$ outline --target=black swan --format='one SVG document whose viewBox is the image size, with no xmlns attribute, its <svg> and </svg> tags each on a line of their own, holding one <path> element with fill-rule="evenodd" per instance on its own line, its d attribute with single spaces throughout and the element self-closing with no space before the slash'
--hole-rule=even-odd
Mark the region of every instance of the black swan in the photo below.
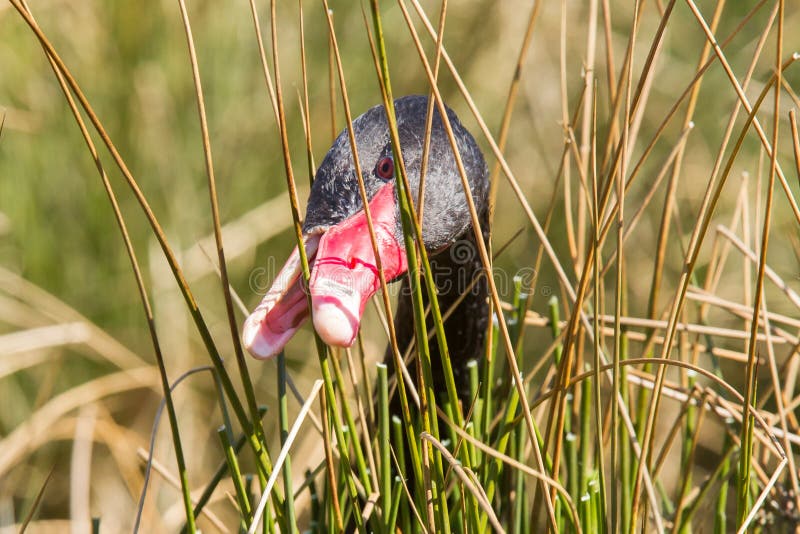
<svg viewBox="0 0 800 534">
<path fill-rule="evenodd" d="M 346 348 L 353 345 L 367 300 L 381 288 L 347 133 L 343 131 L 336 139 L 319 168 L 310 191 L 303 231 L 312 274 L 309 283 L 314 328 L 326 343 Z M 468 292 L 445 322 L 445 332 L 460 398 L 465 402 L 468 389 L 467 361 L 481 357 L 488 320 L 487 283 L 484 276 L 466 199 L 453 154 L 440 114 L 435 110 L 425 180 L 422 235 L 438 290 L 442 314 L 464 293 Z M 383 105 L 371 108 L 352 122 L 383 270 L 387 281 L 399 278 L 406 272 L 407 264 L 400 219 L 390 137 Z M 279 353 L 309 315 L 306 294 L 301 285 L 299 253 L 296 247 L 263 299 L 244 324 L 243 340 L 247 350 L 257 358 L 266 359 Z M 428 99 L 424 96 L 407 96 L 394 101 L 401 147 L 413 198 L 417 202 Z M 450 109 L 446 111 L 453 130 L 481 222 L 484 240 L 488 239 L 488 171 L 479 146 Z M 395 318 L 398 345 L 403 352 L 414 339 L 413 312 L 405 276 Z M 437 343 L 430 343 L 434 382 L 437 391 L 445 392 Z"/>
</svg>

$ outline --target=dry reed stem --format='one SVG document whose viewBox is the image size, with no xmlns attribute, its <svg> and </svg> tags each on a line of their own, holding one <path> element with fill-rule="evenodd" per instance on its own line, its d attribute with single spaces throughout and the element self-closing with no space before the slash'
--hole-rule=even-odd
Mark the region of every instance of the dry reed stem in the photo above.
<svg viewBox="0 0 800 534">
<path fill-rule="evenodd" d="M 501 311 L 501 304 L 496 286 L 492 277 L 487 277 L 490 296 L 497 314 L 498 323 L 502 334 L 509 366 L 516 389 L 517 388 L 530 440 L 533 445 L 537 464 L 541 471 L 545 472 L 544 463 L 537 439 L 533 421 L 530 412 L 526 395 L 506 323 Z M 482 235 L 481 226 L 467 178 L 465 169 L 449 121 L 444 120 L 443 124 L 453 152 L 466 198 L 476 242 L 483 265 L 487 272 L 491 272 L 491 262 Z M 425 69 L 431 88 L 435 95 L 440 115 L 445 118 L 447 115 L 442 98 L 422 49 L 415 27 L 411 21 L 403 0 L 397 0 L 417 49 L 421 61 Z M 555 518 L 552 499 L 548 498 L 545 502 L 551 525 L 555 528 L 557 524 Z"/>
<path fill-rule="evenodd" d="M 679 285 L 675 298 L 672 303 L 666 341 L 662 349 L 662 358 L 666 358 L 671 350 L 674 338 L 675 331 L 672 325 L 677 322 L 677 318 L 684 303 L 684 298 L 689 281 L 689 275 L 692 271 L 708 228 L 710 224 L 710 219 L 730 171 L 733 160 L 739 149 L 749 126 L 755 120 L 755 112 L 763 101 L 767 91 L 774 81 L 775 77 L 773 76 L 760 95 L 755 108 L 751 109 L 746 123 L 738 140 L 719 183 L 715 184 L 714 177 L 709 183 L 700 213 L 699 222 L 694 228 L 691 241 L 686 258 L 686 267 L 680 278 Z M 645 431 L 645 445 L 649 447 L 648 442 L 652 440 L 655 415 L 658 411 L 659 395 L 663 380 L 664 367 L 659 367 L 656 379 L 655 395 L 651 398 Z M 638 505 L 640 481 L 643 471 L 643 464 L 641 461 L 637 467 L 636 488 L 634 495 L 634 504 Z M 782 64 L 781 69 L 786 68 L 794 62 L 794 57 Z M 724 57 L 715 43 L 715 50 L 722 61 Z"/>
<path fill-rule="evenodd" d="M 15 300 L 2 303 L 11 315 L 37 328 L 43 322 L 57 322 L 53 326 L 54 330 L 34 330 L 37 338 L 46 339 L 54 334 L 56 329 L 69 329 L 77 337 L 83 338 L 88 348 L 120 369 L 140 367 L 147 364 L 143 359 L 88 319 L 62 301 L 14 273 L 0 266 L 0 290 Z M 32 336 L 26 340 L 27 336 L 17 337 L 6 337 L 12 334 L 6 334 L 0 338 L 12 343 L 6 354 L 16 351 L 15 347 L 22 348 L 25 343 L 33 349 L 36 344 Z M 84 336 L 76 331 L 77 327 L 87 330 Z M 68 339 L 69 334 L 63 332 Z"/>
<path fill-rule="evenodd" d="M 22 455 L 29 451 L 29 443 L 33 437 L 44 434 L 55 421 L 81 406 L 98 400 L 109 395 L 122 393 L 137 389 L 158 387 L 158 371 L 154 366 L 115 372 L 77 386 L 53 398 L 33 413 L 22 423 L 0 441 L 0 474 L 5 473 L 18 462 Z"/>
<path fill-rule="evenodd" d="M 323 380 L 316 380 L 313 385 L 290 431 L 285 440 L 280 452 L 275 461 L 274 467 L 265 487 L 258 505 L 254 512 L 252 524 L 249 526 L 248 534 L 253 534 L 258 526 L 260 522 L 269 498 L 272 488 L 275 483 L 290 449 L 304 420 L 323 385 Z M 290 476 L 287 472 L 286 476 Z"/>
<path fill-rule="evenodd" d="M 479 504 L 480 508 L 486 513 L 489 521 L 496 532 L 505 533 L 492 507 L 474 474 L 470 472 L 471 478 L 467 473 L 460 463 L 440 441 L 430 434 L 426 432 L 421 432 L 420 437 L 424 440 L 430 442 L 442 455 L 444 459 L 450 466 L 462 483 L 473 496 Z"/>
<path fill-rule="evenodd" d="M 438 410 L 438 415 L 459 437 L 468 442 L 485 453 L 522 472 L 541 481 L 542 483 L 555 489 L 564 499 L 567 504 L 570 515 L 577 531 L 581 533 L 578 515 L 573 502 L 567 490 L 556 480 L 550 477 L 545 473 L 535 470 L 529 466 L 499 451 L 477 439 L 472 436 L 449 419 L 443 411 Z"/>
</svg>

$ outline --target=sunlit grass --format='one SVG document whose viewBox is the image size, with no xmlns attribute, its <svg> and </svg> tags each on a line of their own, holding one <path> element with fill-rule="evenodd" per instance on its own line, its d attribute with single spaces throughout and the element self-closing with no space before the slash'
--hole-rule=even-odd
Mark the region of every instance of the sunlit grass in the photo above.
<svg viewBox="0 0 800 534">
<path fill-rule="evenodd" d="M 800 492 L 793 450 L 799 443 L 796 382 L 800 300 L 798 294 L 800 141 L 796 132 L 798 7 L 775 0 L 750 6 L 721 2 L 538 4 L 371 2 L 368 7 L 278 2 L 225 6 L 164 3 L 130 26 L 128 5 L 33 6 L 41 31 L 14 0 L 0 14 L 0 106 L 7 108 L 0 121 L 0 355 L 0 506 L 0 524 L 60 529 L 64 518 L 87 528 L 94 517 L 102 530 L 193 531 L 263 531 L 537 531 L 547 526 L 563 532 L 737 530 L 741 525 L 781 531 L 797 526 Z M 334 136 L 366 107 L 408 93 L 425 93 L 452 106 L 481 143 L 492 171 L 492 246 L 479 252 L 492 275 L 491 301 L 495 315 L 485 359 L 471 367 L 473 404 L 458 407 L 451 379 L 447 396 L 435 397 L 426 342 L 408 352 L 392 338 L 392 287 L 384 286 L 353 350 L 331 350 L 306 328 L 273 363 L 244 357 L 238 338 L 242 318 L 298 239 L 309 174 Z M 436 329 L 426 333 L 422 313 L 446 317 L 448 310 L 422 307 L 422 293 L 432 294 L 425 250 L 416 259 L 417 214 L 398 183 L 419 338 L 447 349 Z M 409 374 L 424 377 L 416 395 L 377 366 L 388 340 L 395 362 L 410 354 Z M 36 29 L 86 129 L 81 135 L 32 30 Z M 149 436 L 159 400 L 166 395 L 167 424 Z M 403 418 L 389 416 L 389 394 L 402 395 Z"/>
</svg>

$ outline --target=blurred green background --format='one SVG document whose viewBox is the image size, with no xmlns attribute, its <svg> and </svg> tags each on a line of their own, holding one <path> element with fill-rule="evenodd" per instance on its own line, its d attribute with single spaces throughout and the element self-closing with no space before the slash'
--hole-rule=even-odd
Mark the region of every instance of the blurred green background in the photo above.
<svg viewBox="0 0 800 534">
<path fill-rule="evenodd" d="M 0 9 L 0 104 L 7 114 L 0 149 L 1 264 L 67 301 L 130 342 L 137 343 L 141 317 L 127 259 L 93 163 L 34 35 L 8 4 Z M 186 248 L 211 231 L 205 175 L 190 68 L 177 6 L 173 1 L 147 4 L 50 2 L 33 8 L 35 15 L 74 74 L 145 193 L 176 249 Z M 190 6 L 206 99 L 223 222 L 231 220 L 285 190 L 280 146 L 261 71 L 247 4 L 224 5 L 201 1 Z M 558 5 L 546 5 L 542 11 L 523 78 L 523 88 L 509 144 L 509 157 L 535 208 L 547 206 L 561 153 Z M 445 43 L 491 129 L 497 129 L 528 15 L 528 3 L 469 1 L 450 6 Z M 644 118 L 642 140 L 647 140 L 689 80 L 704 36 L 685 6 L 677 7 L 666 40 L 668 50 Z M 334 12 L 353 111 L 356 115 L 380 100 L 359 5 L 333 1 Z M 305 16 L 312 132 L 316 161 L 320 161 L 332 137 L 328 97 L 328 34 L 319 4 L 307 3 Z M 305 183 L 304 142 L 297 97 L 300 86 L 297 4 L 289 1 L 278 10 L 283 82 L 297 182 Z M 718 65 L 706 77 L 687 164 L 709 168 L 735 96 Z M 386 28 L 395 95 L 425 92 L 427 83 L 397 6 L 388 2 Z M 579 3 L 569 7 L 567 22 L 575 39 L 567 42 L 568 97 L 573 105 L 578 99 L 585 42 L 582 21 L 586 7 Z M 146 250 L 151 234 L 106 154 L 102 156 L 117 188 L 138 250 Z M 246 297 L 248 269 L 272 250 L 281 262 L 292 237 L 286 232 L 234 265 L 233 285 Z M 768 10 L 763 8 L 726 50 L 731 64 L 744 70 Z M 501 193 L 496 241 L 501 244 L 524 222 L 514 200 Z M 442 75 L 443 94 L 473 131 L 477 129 L 449 75 Z M 614 24 L 622 53 L 631 14 L 625 3 L 614 4 Z M 751 6 L 736 2 L 727 7 L 718 35 L 726 35 Z M 684 183 L 688 199 L 704 186 L 705 174 Z M 527 246 L 512 248 L 506 267 L 530 261 L 516 253 Z M 650 37 L 658 21 L 652 15 L 643 21 L 642 35 Z M 268 39 L 268 4 L 260 7 L 265 35 Z M 786 28 L 792 28 L 798 14 L 789 5 Z M 429 17 L 436 19 L 438 4 L 427 2 Z M 337 95 L 337 132 L 344 123 Z M 675 140 L 681 122 L 676 119 L 670 127 Z M 794 69 L 786 73 L 790 84 L 799 79 Z M 641 67 L 647 49 L 637 52 L 637 65 Z M 650 157 L 653 170 L 664 158 Z M 786 151 L 785 168 L 791 169 L 790 153 Z M 703 5 L 710 16 L 714 1 Z M 264 221 L 265 226 L 287 221 Z M 784 97 L 787 111 L 793 103 Z"/>
<path fill-rule="evenodd" d="M 131 270 L 104 191 L 91 158 L 35 36 L 9 3 L 0 5 L 0 108 L 6 115 L 0 142 L 0 265 L 72 306 L 148 362 L 154 360 Z M 218 279 L 194 245 L 211 233 L 211 218 L 195 100 L 185 38 L 176 2 L 66 2 L 54 0 L 33 4 L 34 15 L 79 83 L 150 202 L 174 249 L 201 275 L 190 281 L 223 352 L 231 354 Z M 236 237 L 275 234 L 239 251 L 230 263 L 231 283 L 250 309 L 257 303 L 258 267 L 282 264 L 293 245 L 280 144 L 261 69 L 248 4 L 199 1 L 189 4 L 206 101 L 222 219 L 225 224 L 277 197 L 262 220 L 238 228 Z M 563 146 L 559 29 L 562 23 L 559 2 L 543 5 L 527 60 L 507 151 L 508 159 L 536 213 L 543 218 L 552 194 Z M 445 44 L 492 132 L 498 128 L 530 9 L 530 2 L 469 0 L 450 3 Z M 723 131 L 736 97 L 723 71 L 715 64 L 705 76 L 678 195 L 683 225 L 672 242 L 664 288 L 673 289 L 682 265 L 681 242 L 687 244 Z M 152 293 L 170 374 L 207 362 L 144 217 L 106 153 L 101 156 L 117 192 Z M 53 350 L 54 364 L 0 379 L 0 435 L 7 435 L 50 397 L 110 370 L 110 363 L 86 355 L 82 346 Z M 690 79 L 705 38 L 684 2 L 677 2 L 634 153 L 634 162 Z M 312 136 L 315 160 L 320 162 L 334 134 L 344 126 L 338 90 L 335 126 L 330 121 L 328 31 L 320 2 L 304 2 Z M 381 100 L 359 3 L 331 1 L 353 113 L 358 114 Z M 280 2 L 278 14 L 283 85 L 297 183 L 307 184 L 305 148 L 298 98 L 300 87 L 298 2 Z M 395 95 L 427 92 L 427 82 L 397 5 L 385 1 L 385 29 Z M 501 246 L 520 228 L 525 229 L 497 263 L 508 274 L 532 264 L 538 244 L 507 184 L 501 182 L 494 245 Z M 627 251 L 631 315 L 645 314 L 661 200 L 646 212 Z M 568 29 L 564 52 L 567 104 L 571 115 L 582 91 L 588 2 L 569 2 L 564 22 Z M 770 263 L 797 287 L 796 226 L 782 194 L 778 192 Z M 742 77 L 769 14 L 763 7 L 725 50 L 732 67 Z M 158 396 L 141 394 L 116 406 L 115 419 L 146 436 Z M 631 2 L 613 2 L 612 28 L 617 76 L 632 21 Z M 658 23 L 660 2 L 645 5 L 633 69 L 638 74 Z M 0 301 L 0 335 L 47 324 L 45 315 L 25 317 Z M 653 178 L 680 134 L 680 111 L 642 170 Z M 736 164 L 732 184 L 744 171 L 755 177 L 766 168 L 754 136 L 750 135 Z M 53 458 L 65 459 L 69 449 L 48 447 L 15 472 L 14 481 L 49 469 Z M 440 84 L 448 103 L 474 133 L 478 128 L 444 66 Z M 307 381 L 316 377 L 307 328 L 286 352 L 296 369 L 310 362 Z M 557 252 L 569 266 L 564 202 L 558 199 L 550 235 Z M 598 37 L 598 122 L 609 121 L 603 36 Z M 202 406 L 185 401 L 198 428 L 188 431 L 201 441 L 216 430 L 207 422 L 214 399 Z M 786 54 L 800 47 L 800 8 L 789 1 L 786 14 Z M 536 298 L 532 307 L 540 312 L 558 284 L 549 263 L 544 262 Z M 274 365 L 249 362 L 264 402 L 273 396 Z M 769 40 L 748 95 L 754 100 L 772 70 L 774 39 Z M 727 36 L 751 7 L 750 2 L 729 2 L 717 35 Z M 780 160 L 797 197 L 788 133 L 783 129 Z M 718 210 L 719 221 L 729 221 L 739 187 L 731 187 Z M 371 322 L 368 347 L 380 357 L 385 339 Z M 647 178 L 633 188 L 627 201 L 634 210 L 650 182 Z M 269 37 L 268 3 L 258 2 L 264 36 Z M 46 502 L 52 515 L 60 515 L 67 495 Z M 785 74 L 797 93 L 800 75 L 795 67 Z M 433 21 L 438 18 L 438 2 L 422 2 Z M 199 396 L 213 396 L 211 384 L 194 384 Z M 739 295 L 740 276 L 720 291 Z M 771 128 L 771 104 L 765 104 L 761 120 Z M 709 19 L 716 1 L 698 2 Z M 786 95 L 781 119 L 796 103 Z M 774 311 L 791 312 L 789 305 L 775 300 Z M 433 46 L 427 37 L 424 42 L 430 58 Z"/>
</svg>

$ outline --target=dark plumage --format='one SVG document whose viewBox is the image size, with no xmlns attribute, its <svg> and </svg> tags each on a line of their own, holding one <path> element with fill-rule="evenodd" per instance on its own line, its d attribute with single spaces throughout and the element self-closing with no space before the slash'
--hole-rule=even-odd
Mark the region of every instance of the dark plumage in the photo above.
<svg viewBox="0 0 800 534">
<path fill-rule="evenodd" d="M 450 144 L 439 114 L 435 109 L 432 129 L 425 189 L 423 239 L 428 251 L 437 251 L 455 242 L 471 224 L 464 193 Z M 308 201 L 306 218 L 303 227 L 304 232 L 312 232 L 317 228 L 335 225 L 351 215 L 363 209 L 347 131 L 342 131 L 334 142 L 317 171 Z M 366 190 L 370 199 L 387 182 L 376 175 L 375 166 L 382 158 L 393 155 L 384 107 L 379 104 L 352 121 Z M 401 147 L 414 200 L 418 197 L 419 178 L 424 138 L 428 97 L 415 95 L 394 100 Z M 479 213 L 484 212 L 488 194 L 488 176 L 484 158 L 473 137 L 461 124 L 453 111 L 448 109 L 449 118 L 467 174 L 474 200 Z M 403 235 L 398 214 L 396 231 L 399 240 Z"/>
</svg>

